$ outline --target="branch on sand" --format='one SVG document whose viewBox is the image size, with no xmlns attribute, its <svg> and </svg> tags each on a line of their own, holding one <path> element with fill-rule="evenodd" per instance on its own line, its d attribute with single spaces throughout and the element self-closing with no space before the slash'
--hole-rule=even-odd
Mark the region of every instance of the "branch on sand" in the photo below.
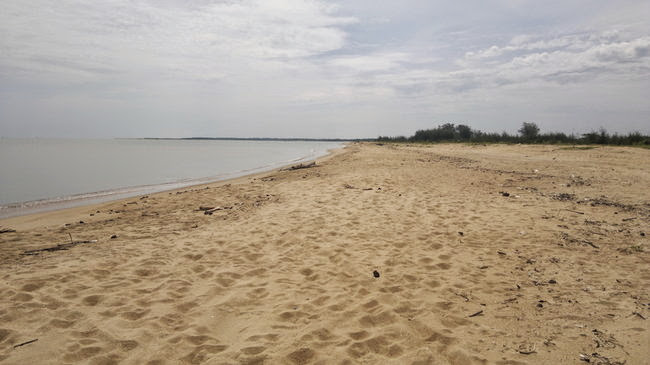
<svg viewBox="0 0 650 365">
<path fill-rule="evenodd" d="M 81 241 L 73 241 L 69 243 L 59 244 L 55 246 L 40 249 L 28 250 L 24 251 L 21 255 L 25 256 L 34 255 L 38 255 L 43 252 L 51 252 L 63 250 L 67 250 L 77 245 L 82 244 L 96 243 L 98 240 L 85 240 Z"/>
<path fill-rule="evenodd" d="M 312 163 L 305 164 L 301 163 L 301 164 L 296 165 L 283 169 L 283 171 L 289 171 L 301 169 L 316 167 L 316 162 L 310 162 Z"/>
</svg>

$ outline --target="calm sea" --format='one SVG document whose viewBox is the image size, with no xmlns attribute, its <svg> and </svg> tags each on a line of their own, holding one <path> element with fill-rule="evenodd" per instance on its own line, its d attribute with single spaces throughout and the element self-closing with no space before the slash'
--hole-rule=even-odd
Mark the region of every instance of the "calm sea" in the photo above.
<svg viewBox="0 0 650 365">
<path fill-rule="evenodd" d="M 328 150 L 341 147 L 342 143 L 326 142 L 240 141 L 194 140 L 133 140 L 125 139 L 101 140 L 27 139 L 0 139 L 0 218 L 103 201 L 150 193 L 202 183 L 226 179 L 275 168 L 287 164 L 310 160 L 326 154 Z"/>
</svg>

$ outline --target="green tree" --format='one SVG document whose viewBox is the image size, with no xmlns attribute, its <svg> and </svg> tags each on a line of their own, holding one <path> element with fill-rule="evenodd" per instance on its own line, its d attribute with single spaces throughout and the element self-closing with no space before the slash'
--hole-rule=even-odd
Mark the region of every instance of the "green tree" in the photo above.
<svg viewBox="0 0 650 365">
<path fill-rule="evenodd" d="M 461 124 L 456 126 L 456 130 L 460 139 L 460 140 L 464 140 L 467 141 L 471 139 L 473 133 L 470 127 L 466 125 Z"/>
<path fill-rule="evenodd" d="M 521 135 L 524 140 L 527 141 L 531 141 L 536 139 L 539 134 L 539 128 L 535 123 L 529 122 L 524 122 L 521 127 L 518 131 Z"/>
</svg>

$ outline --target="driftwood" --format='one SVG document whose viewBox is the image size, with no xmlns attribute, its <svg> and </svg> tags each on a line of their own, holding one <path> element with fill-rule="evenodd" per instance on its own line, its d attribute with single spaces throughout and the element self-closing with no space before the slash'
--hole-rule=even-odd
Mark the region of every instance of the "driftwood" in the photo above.
<svg viewBox="0 0 650 365">
<path fill-rule="evenodd" d="M 28 250 L 24 251 L 21 255 L 27 256 L 30 255 L 38 255 L 43 252 L 51 252 L 63 250 L 67 250 L 70 248 L 80 244 L 96 243 L 98 240 L 86 240 L 82 241 L 72 241 L 69 243 L 59 244 L 55 246 L 40 249 Z"/>
<path fill-rule="evenodd" d="M 302 169 L 316 167 L 316 162 L 310 162 L 312 163 L 305 164 L 301 163 L 297 165 L 292 166 L 285 169 L 283 170 L 288 171 Z"/>
<path fill-rule="evenodd" d="M 600 247 L 591 242 L 586 240 L 582 240 L 581 242 L 590 246 L 596 249 L 599 249 Z"/>
<path fill-rule="evenodd" d="M 225 207 L 215 207 L 207 209 L 201 209 L 204 210 L 204 215 L 212 215 L 214 212 L 222 210 L 228 210 L 233 208 L 232 206 L 229 206 Z"/>
<path fill-rule="evenodd" d="M 16 230 L 8 228 L 4 228 L 6 229 L 0 229 L 0 234 L 5 233 L 11 233 L 16 232 Z"/>
<path fill-rule="evenodd" d="M 483 310 L 481 310 L 479 311 L 474 313 L 470 315 L 469 316 L 469 317 L 473 317 L 478 316 L 483 314 Z"/>
<path fill-rule="evenodd" d="M 34 340 L 30 340 L 13 346 L 14 349 L 19 347 L 23 347 L 22 346 L 30 344 L 35 342 L 39 340 L 37 339 L 32 339 Z"/>
</svg>

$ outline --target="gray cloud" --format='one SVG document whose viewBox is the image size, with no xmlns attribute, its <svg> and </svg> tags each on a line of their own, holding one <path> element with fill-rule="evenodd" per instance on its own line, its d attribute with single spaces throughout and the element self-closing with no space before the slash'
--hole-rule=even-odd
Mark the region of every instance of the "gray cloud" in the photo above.
<svg viewBox="0 0 650 365">
<path fill-rule="evenodd" d="M 0 136 L 188 136 L 192 135 L 361 137 L 382 134 L 406 134 L 439 121 L 461 121 L 489 130 L 515 130 L 522 121 L 535 120 L 545 129 L 586 130 L 602 127 L 620 131 L 639 130 L 648 132 L 650 107 L 643 100 L 650 92 L 650 27 L 644 17 L 650 10 L 645 1 L 592 1 L 587 9 L 580 1 L 508 1 L 436 2 L 416 1 L 382 4 L 368 0 L 338 3 L 318 0 L 167 1 L 51 2 L 40 0 L 6 0 L 0 9 Z"/>
</svg>

